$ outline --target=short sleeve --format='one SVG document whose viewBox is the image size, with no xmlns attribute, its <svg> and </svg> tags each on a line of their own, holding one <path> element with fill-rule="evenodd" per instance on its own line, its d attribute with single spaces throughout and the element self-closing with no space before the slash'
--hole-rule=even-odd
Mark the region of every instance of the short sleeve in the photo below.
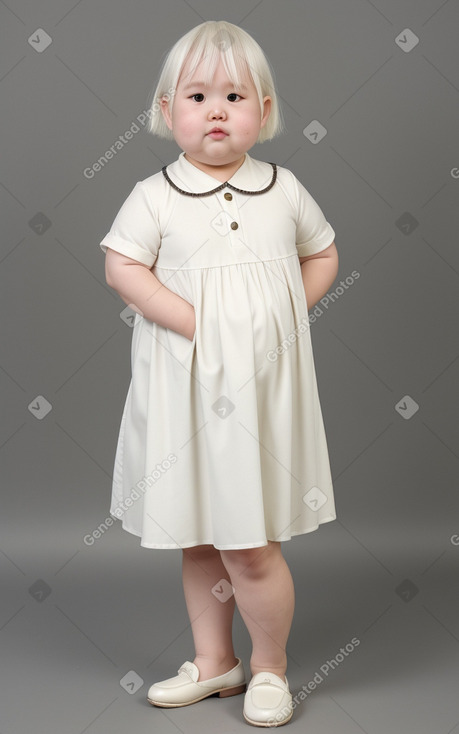
<svg viewBox="0 0 459 734">
<path fill-rule="evenodd" d="M 296 177 L 292 174 L 294 182 L 297 199 L 297 216 L 296 245 L 299 257 L 308 256 L 319 252 L 325 249 L 332 244 L 335 238 L 335 232 L 331 225 L 326 219 L 322 210 L 312 196 Z"/>
<path fill-rule="evenodd" d="M 155 263 L 160 245 L 161 238 L 157 214 L 154 210 L 142 181 L 139 181 L 121 207 L 108 233 L 100 243 L 101 250 L 106 253 L 108 247 L 144 264 L 150 267 Z"/>
</svg>

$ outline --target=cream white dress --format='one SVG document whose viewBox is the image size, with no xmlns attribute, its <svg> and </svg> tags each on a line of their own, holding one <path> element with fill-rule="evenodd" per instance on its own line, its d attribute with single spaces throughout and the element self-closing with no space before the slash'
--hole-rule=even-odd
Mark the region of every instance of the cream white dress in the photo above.
<svg viewBox="0 0 459 734">
<path fill-rule="evenodd" d="M 132 333 L 131 360 L 132 375 L 123 412 L 115 460 L 110 514 L 122 520 L 122 528 L 140 537 L 141 547 L 162 549 L 211 544 L 220 550 L 264 546 L 268 540 L 282 541 L 317 529 L 319 525 L 336 519 L 331 472 L 314 365 L 308 311 L 299 258 L 319 252 L 334 242 L 335 232 L 312 197 L 290 170 L 246 156 L 242 165 L 225 185 L 189 162 L 182 151 L 177 160 L 143 181 L 137 182 L 100 245 L 103 252 L 109 247 L 150 267 L 161 283 L 195 306 L 196 330 L 192 341 L 137 314 Z"/>
</svg>

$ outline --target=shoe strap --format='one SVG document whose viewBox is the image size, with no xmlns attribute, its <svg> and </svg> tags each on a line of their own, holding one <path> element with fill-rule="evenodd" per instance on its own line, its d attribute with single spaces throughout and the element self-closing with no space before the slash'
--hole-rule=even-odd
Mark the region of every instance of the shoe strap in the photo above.
<svg viewBox="0 0 459 734">
<path fill-rule="evenodd" d="M 264 672 L 260 672 L 256 674 L 252 678 L 251 683 L 251 687 L 258 685 L 264 684 L 268 683 L 277 686 L 281 686 L 288 689 L 289 684 L 286 676 L 285 675 L 286 681 L 284 681 L 278 676 L 271 672 L 268 671 Z"/>
<path fill-rule="evenodd" d="M 199 671 L 196 665 L 190 661 L 187 661 L 181 665 L 178 671 L 178 673 L 184 672 L 190 677 L 193 682 L 197 682 L 199 677 Z"/>
</svg>

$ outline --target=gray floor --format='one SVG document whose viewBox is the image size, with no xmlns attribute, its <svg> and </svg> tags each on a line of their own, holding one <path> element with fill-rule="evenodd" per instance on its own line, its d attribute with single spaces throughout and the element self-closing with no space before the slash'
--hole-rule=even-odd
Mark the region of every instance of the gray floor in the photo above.
<svg viewBox="0 0 459 734">
<path fill-rule="evenodd" d="M 29 550 L 14 545 L 15 527 L 9 528 L 4 535 L 12 554 L 1 554 L 2 596 L 0 719 L 0 734 L 51 733 L 96 734 L 132 731 L 193 734 L 204 729 L 222 734 L 249 730 L 242 716 L 243 694 L 226 699 L 210 698 L 182 709 L 168 710 L 150 706 L 144 699 L 150 683 L 174 675 L 182 662 L 195 656 L 181 584 L 181 552 L 140 549 L 137 539 L 123 531 L 118 522 L 91 546 L 82 543 L 75 551 L 76 524 L 63 534 L 58 552 L 44 525 L 28 530 Z M 446 528 L 427 528 L 405 544 L 394 530 L 390 539 L 377 534 L 365 545 L 340 521 L 334 521 L 307 535 L 299 536 L 282 545 L 295 582 L 296 609 L 288 647 L 288 678 L 293 696 L 304 687 L 308 692 L 304 701 L 299 699 L 287 730 L 324 734 L 381 734 L 448 734 L 459 729 L 458 669 L 459 651 L 457 560 L 459 549 L 447 535 Z M 248 677 L 251 642 L 237 609 L 234 618 L 235 653 L 242 658 Z"/>
</svg>

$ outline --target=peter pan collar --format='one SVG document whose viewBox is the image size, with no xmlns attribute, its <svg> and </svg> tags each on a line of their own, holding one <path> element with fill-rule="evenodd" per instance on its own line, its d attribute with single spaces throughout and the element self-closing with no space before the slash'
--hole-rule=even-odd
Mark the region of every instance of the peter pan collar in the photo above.
<svg viewBox="0 0 459 734">
<path fill-rule="evenodd" d="M 215 186 L 216 179 L 198 168 L 185 158 L 185 151 L 182 151 L 176 161 L 162 168 L 162 172 L 170 185 L 179 192 L 185 195 L 197 197 L 211 195 L 227 187 L 240 193 L 248 195 L 255 195 L 264 193 L 271 189 L 277 179 L 277 164 L 254 160 L 246 152 L 244 162 L 228 181 Z"/>
</svg>

